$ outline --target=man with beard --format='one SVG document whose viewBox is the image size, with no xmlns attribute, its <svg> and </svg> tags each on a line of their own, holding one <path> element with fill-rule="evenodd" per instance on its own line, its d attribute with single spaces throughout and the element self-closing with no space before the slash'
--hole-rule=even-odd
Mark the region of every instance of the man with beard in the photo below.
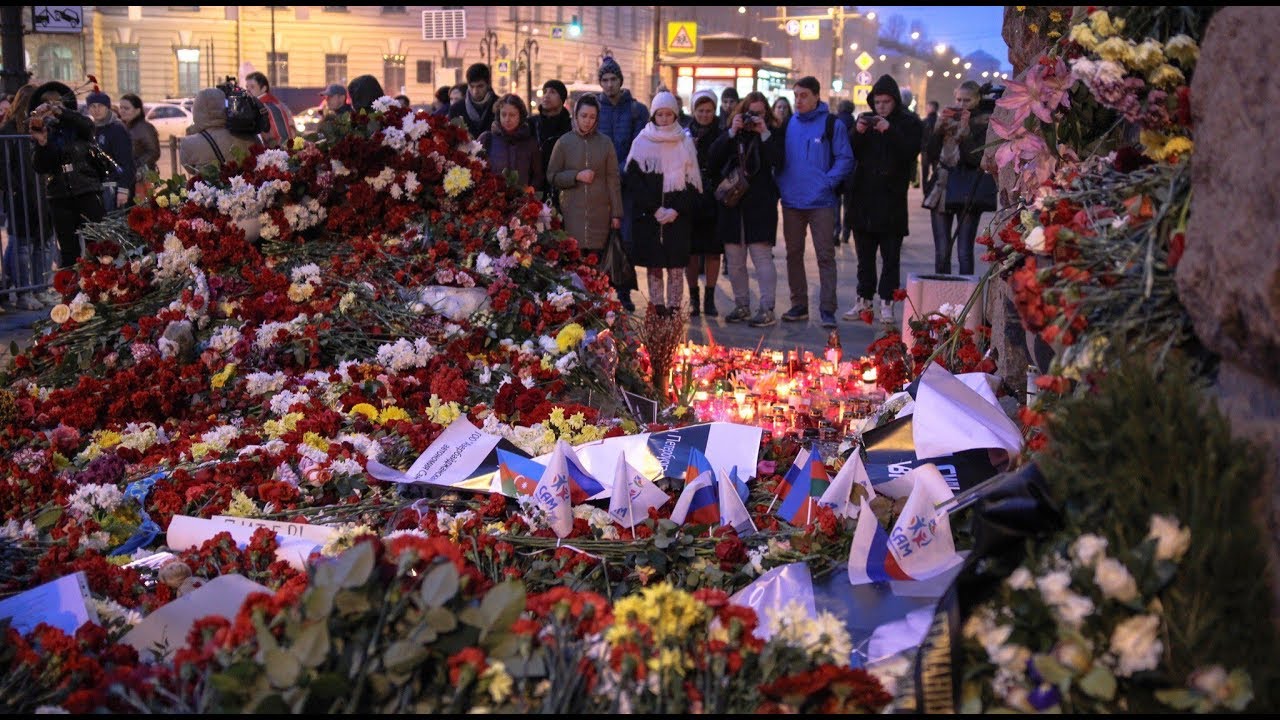
<svg viewBox="0 0 1280 720">
<path fill-rule="evenodd" d="M 491 74 L 489 66 L 483 63 L 475 63 L 466 70 L 466 77 L 468 90 L 461 101 L 454 103 L 449 110 L 448 116 L 451 121 L 455 118 L 462 118 L 472 138 L 477 138 L 483 133 L 490 129 L 495 119 L 494 112 L 494 105 L 497 99 L 491 88 Z"/>
</svg>

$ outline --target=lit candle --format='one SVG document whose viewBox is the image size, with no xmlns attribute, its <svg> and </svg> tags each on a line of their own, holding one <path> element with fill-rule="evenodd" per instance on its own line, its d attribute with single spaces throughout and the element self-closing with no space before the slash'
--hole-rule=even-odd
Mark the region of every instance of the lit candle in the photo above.
<svg viewBox="0 0 1280 720">
<path fill-rule="evenodd" d="M 694 397 L 695 401 L 703 402 L 708 399 L 708 393 L 704 390 L 699 390 L 695 392 Z"/>
<path fill-rule="evenodd" d="M 862 373 L 862 381 L 869 384 L 877 382 L 877 375 L 876 368 L 872 366 Z"/>
</svg>

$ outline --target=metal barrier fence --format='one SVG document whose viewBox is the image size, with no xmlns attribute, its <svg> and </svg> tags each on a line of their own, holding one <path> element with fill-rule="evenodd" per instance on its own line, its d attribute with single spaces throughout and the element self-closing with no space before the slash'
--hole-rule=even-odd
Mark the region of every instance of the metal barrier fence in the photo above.
<svg viewBox="0 0 1280 720">
<path fill-rule="evenodd" d="M 51 212 L 45 194 L 45 183 L 32 166 L 33 140 L 27 135 L 0 135 L 0 208 L 3 215 L 3 262 L 0 266 L 0 288 L 5 292 L 46 289 L 51 282 L 53 269 L 59 257 Z"/>
</svg>

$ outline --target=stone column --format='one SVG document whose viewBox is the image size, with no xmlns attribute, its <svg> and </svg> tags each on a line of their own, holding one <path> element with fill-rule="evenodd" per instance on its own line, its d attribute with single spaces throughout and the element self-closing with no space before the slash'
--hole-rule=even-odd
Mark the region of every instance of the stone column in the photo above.
<svg viewBox="0 0 1280 720">
<path fill-rule="evenodd" d="M 1280 245 L 1275 234 L 1280 225 L 1280 179 L 1274 160 L 1280 150 L 1280 122 L 1272 123 L 1280 97 L 1274 69 L 1280 65 L 1280 49 L 1262 29 L 1280 25 L 1280 7 L 1231 7 L 1217 12 L 1207 28 L 1191 89 L 1196 148 L 1192 160 L 1193 196 L 1185 249 L 1175 276 L 1181 299 L 1191 317 L 1197 334 L 1205 346 L 1222 357 L 1216 388 L 1221 409 L 1229 416 L 1234 432 L 1259 444 L 1265 452 L 1266 477 L 1260 480 L 1259 518 L 1271 541 L 1268 548 L 1272 568 L 1280 568 L 1280 322 Z M 1270 579 L 1280 623 L 1280 583 L 1273 572 Z"/>
</svg>

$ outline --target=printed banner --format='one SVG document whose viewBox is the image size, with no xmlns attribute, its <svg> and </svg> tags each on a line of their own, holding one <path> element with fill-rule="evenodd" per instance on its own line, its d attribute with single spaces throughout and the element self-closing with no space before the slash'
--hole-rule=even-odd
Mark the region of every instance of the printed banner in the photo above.
<svg viewBox="0 0 1280 720">
<path fill-rule="evenodd" d="M 967 489 L 995 475 L 997 471 L 988 450 L 969 450 L 935 458 L 918 458 L 915 451 L 912 415 L 900 418 L 863 433 L 866 472 L 877 493 L 894 498 L 906 497 L 911 491 L 911 482 L 907 478 L 909 471 L 926 464 L 934 464 L 954 492 Z"/>
</svg>

